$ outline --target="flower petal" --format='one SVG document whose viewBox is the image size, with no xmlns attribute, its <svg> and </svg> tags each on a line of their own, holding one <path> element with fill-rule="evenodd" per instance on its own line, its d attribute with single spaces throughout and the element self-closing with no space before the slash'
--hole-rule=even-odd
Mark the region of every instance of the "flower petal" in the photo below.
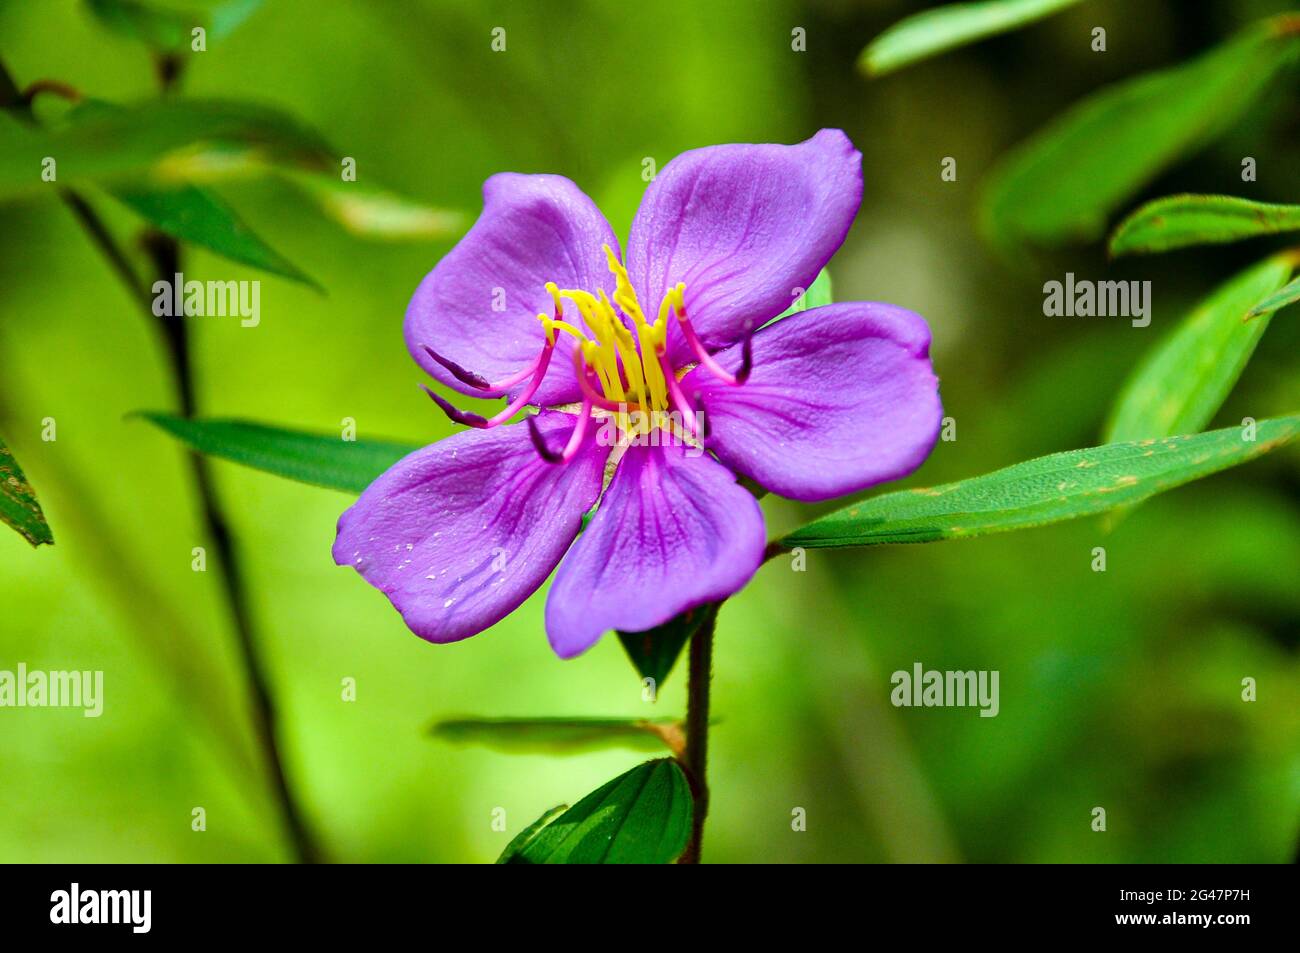
<svg viewBox="0 0 1300 953">
<path fill-rule="evenodd" d="M 546 608 L 546 626 L 551 645 L 560 658 L 571 658 L 590 648 L 606 630 L 645 631 L 688 609 L 733 594 L 749 580 L 761 563 L 765 544 L 763 517 L 755 497 L 736 483 L 733 475 L 709 456 L 682 446 L 633 446 L 626 451 L 593 519 L 563 561 L 550 590 Z"/>
<path fill-rule="evenodd" d="M 706 445 L 722 462 L 781 496 L 808 501 L 830 499 L 909 474 L 926 458 L 937 438 L 943 412 L 929 355 L 930 332 L 922 317 L 888 303 L 837 303 L 796 314 L 761 330 L 753 336 L 753 367 L 749 380 L 738 386 L 726 385 L 701 367 L 691 371 L 681 382 L 684 393 L 702 398 L 709 435 Z M 741 348 L 737 345 L 715 356 L 719 364 L 733 373 L 741 364 Z"/>
<path fill-rule="evenodd" d="M 553 314 L 553 304 L 545 283 L 591 291 L 615 288 L 602 247 L 605 243 L 618 252 L 617 238 L 597 207 L 572 181 L 560 176 L 505 173 L 489 177 L 484 186 L 484 210 L 473 227 L 421 282 L 408 307 L 404 325 L 405 343 L 418 364 L 436 379 L 461 392 L 479 397 L 482 393 L 460 381 L 424 351 L 425 345 L 462 367 L 492 381 L 503 380 L 535 361 L 545 339 L 537 314 Z M 570 361 L 555 359 L 533 403 L 550 406 L 577 400 L 579 392 Z"/>
<path fill-rule="evenodd" d="M 787 309 L 795 301 L 795 288 L 807 289 L 843 241 L 858 210 L 862 194 L 861 155 L 841 130 L 825 129 L 800 145 L 721 145 L 683 153 L 667 164 L 647 189 L 630 230 L 627 266 L 643 308 L 652 319 L 668 287 L 685 282 L 685 303 L 692 322 L 705 345 L 713 350 L 737 342 L 749 322 L 756 328 Z M 676 367 L 691 359 L 675 320 L 671 328 L 670 353 Z"/>
<path fill-rule="evenodd" d="M 473 635 L 493 625 L 523 602 L 548 576 L 580 529 L 582 517 L 599 496 L 607 451 L 592 441 L 566 465 L 547 464 L 537 455 L 526 427 L 518 423 L 490 430 L 467 430 L 408 455 L 379 477 L 340 518 L 333 553 L 336 563 L 355 567 L 366 580 L 386 594 L 413 632 L 432 642 L 453 642 Z M 564 440 L 574 424 L 573 415 L 544 411 L 538 418 L 541 431 L 555 444 Z"/>
</svg>

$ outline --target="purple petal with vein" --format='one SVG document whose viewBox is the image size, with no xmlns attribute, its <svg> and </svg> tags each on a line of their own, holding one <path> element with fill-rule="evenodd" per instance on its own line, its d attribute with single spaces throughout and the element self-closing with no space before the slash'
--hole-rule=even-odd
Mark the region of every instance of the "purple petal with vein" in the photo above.
<svg viewBox="0 0 1300 953">
<path fill-rule="evenodd" d="M 722 462 L 781 496 L 808 501 L 829 499 L 907 475 L 922 463 L 937 440 L 943 410 L 929 356 L 930 332 L 923 318 L 903 308 L 881 303 L 841 303 L 801 312 L 760 330 L 753 338 L 753 368 L 747 383 L 729 387 L 699 367 L 681 381 L 686 395 L 700 395 L 710 433 L 707 446 Z M 742 364 L 741 348 L 737 345 L 715 356 L 719 364 L 733 373 Z"/>
<path fill-rule="evenodd" d="M 731 595 L 743 587 L 760 565 L 765 543 L 763 517 L 755 497 L 735 482 L 735 476 L 710 457 L 677 445 L 630 447 L 621 461 L 594 517 L 560 566 L 546 602 L 546 627 L 553 649 L 561 658 L 571 658 L 590 648 L 607 630 L 641 631 L 655 627 L 687 609 Z"/>
<path fill-rule="evenodd" d="M 353 566 L 367 581 L 386 594 L 413 632 L 432 642 L 455 642 L 484 630 L 515 609 L 545 580 L 580 530 L 582 517 L 599 496 L 607 451 L 592 441 L 564 467 L 547 463 L 536 454 L 526 426 L 517 423 L 490 430 L 467 430 L 408 455 L 379 477 L 340 518 L 333 554 L 337 564 Z M 572 415 L 545 411 L 538 416 L 540 432 L 557 445 L 567 438 L 575 420 Z"/>
<path fill-rule="evenodd" d="M 707 348 L 716 349 L 738 342 L 748 324 L 756 328 L 787 309 L 795 301 L 795 288 L 807 289 L 842 243 L 859 208 L 862 194 L 861 156 L 841 130 L 825 129 L 798 145 L 722 145 L 689 151 L 671 160 L 648 187 L 630 231 L 627 266 L 642 305 L 652 320 L 668 287 L 684 281 L 689 317 Z M 674 321 L 670 334 L 670 354 L 676 367 L 692 360 Z"/>
<path fill-rule="evenodd" d="M 412 356 L 431 376 L 464 394 L 482 396 L 475 387 L 464 382 L 424 351 L 424 344 L 448 360 L 490 381 L 502 381 L 537 359 L 545 338 L 537 314 L 553 314 L 553 303 L 544 285 L 553 281 L 561 288 L 614 291 L 602 244 L 619 249 L 615 235 L 596 205 L 571 181 L 561 176 L 503 173 L 490 177 L 484 185 L 484 210 L 473 227 L 421 282 L 407 309 L 403 333 Z M 579 392 L 570 361 L 555 360 L 533 402 L 543 407 L 577 400 Z M 516 395 L 525 384 L 510 389 Z"/>
</svg>

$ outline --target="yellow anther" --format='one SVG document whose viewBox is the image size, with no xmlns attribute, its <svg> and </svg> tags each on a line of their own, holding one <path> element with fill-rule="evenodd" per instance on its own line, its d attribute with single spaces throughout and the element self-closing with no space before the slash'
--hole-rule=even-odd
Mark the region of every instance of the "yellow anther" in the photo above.
<svg viewBox="0 0 1300 953">
<path fill-rule="evenodd" d="M 555 338 L 554 331 L 556 324 L 550 317 L 544 314 L 538 314 L 537 316 L 543 327 L 547 338 L 548 345 L 553 346 L 555 343 Z"/>
<path fill-rule="evenodd" d="M 568 334 L 580 342 L 589 340 L 582 330 L 566 321 L 548 319 L 551 326 Z"/>
<path fill-rule="evenodd" d="M 616 286 L 613 297 L 615 301 L 619 306 L 633 321 L 635 325 L 639 327 L 647 323 L 639 304 L 634 288 L 624 265 L 620 261 L 607 243 L 603 248 L 606 254 L 610 271 L 616 276 Z"/>
<path fill-rule="evenodd" d="M 557 320 L 563 317 L 563 307 L 561 297 L 561 293 L 557 285 L 553 282 L 547 282 L 545 288 L 552 298 L 554 306 L 554 316 Z"/>
<path fill-rule="evenodd" d="M 612 297 L 600 288 L 594 293 L 579 289 L 562 289 L 550 281 L 545 286 L 555 304 L 555 317 L 550 319 L 540 316 L 553 344 L 556 329 L 579 340 L 581 360 L 596 374 L 606 399 L 632 406 L 633 423 L 623 420 L 620 426 L 652 429 L 669 403 L 668 384 L 660 359 L 666 347 L 669 309 L 674 309 L 684 318 L 684 285 L 680 283 L 666 293 L 653 324 L 646 320 L 626 268 L 609 245 L 604 245 L 608 266 L 616 281 Z M 563 298 L 575 304 L 586 328 L 561 320 Z"/>
<path fill-rule="evenodd" d="M 673 308 L 673 292 L 671 289 L 665 296 L 660 306 L 658 318 L 656 322 L 656 326 L 663 325 L 666 327 L 669 313 Z"/>
</svg>

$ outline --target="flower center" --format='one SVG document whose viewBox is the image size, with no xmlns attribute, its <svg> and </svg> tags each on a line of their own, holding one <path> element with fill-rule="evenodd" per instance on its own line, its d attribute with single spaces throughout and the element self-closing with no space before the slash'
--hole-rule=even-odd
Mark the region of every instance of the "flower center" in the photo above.
<svg viewBox="0 0 1300 953">
<path fill-rule="evenodd" d="M 555 306 L 555 316 L 538 315 L 553 343 L 555 329 L 568 334 L 578 341 L 575 357 L 580 381 L 595 377 L 601 391 L 591 393 L 595 403 L 608 409 L 639 410 L 651 413 L 668 410 L 676 380 L 664 362 L 669 316 L 674 308 L 680 308 L 685 287 L 680 283 L 666 293 L 653 323 L 647 320 L 625 268 L 609 246 L 604 245 L 608 265 L 617 280 L 612 302 L 602 289 L 596 296 L 582 289 L 560 289 L 553 281 L 546 284 Z M 564 319 L 564 300 L 572 302 L 580 314 L 584 328 Z M 632 321 L 635 335 L 620 316 L 619 311 Z"/>
<path fill-rule="evenodd" d="M 550 462 L 566 462 L 579 451 L 594 415 L 612 417 L 623 435 L 647 435 L 659 428 L 701 446 L 707 435 L 698 394 L 688 400 L 667 357 L 668 318 L 675 313 L 686 346 L 694 353 L 696 363 L 727 384 L 740 386 L 748 377 L 752 368 L 751 329 L 746 327 L 740 368 L 734 373 L 727 371 L 710 354 L 693 327 L 684 304 L 685 285 L 679 282 L 667 291 L 652 324 L 645 316 L 625 267 L 608 245 L 603 245 L 609 268 L 617 281 L 612 302 L 602 289 L 595 295 L 580 289 L 561 289 L 552 281 L 544 286 L 554 302 L 554 315 L 538 314 L 546 339 L 536 360 L 500 381 L 492 382 L 440 354 L 427 344 L 420 345 L 430 357 L 483 396 L 502 397 L 522 382 L 529 381 L 504 408 L 490 419 L 460 410 L 427 386 L 425 392 L 453 421 L 483 430 L 505 424 L 532 400 L 546 374 L 557 343 L 556 331 L 574 337 L 573 360 L 583 400 L 572 433 L 563 450 L 557 453 L 547 446 L 532 414 L 525 419 L 538 452 Z M 580 314 L 581 325 L 565 319 L 564 301 L 570 302 Z M 630 330 L 622 315 L 632 321 Z"/>
</svg>

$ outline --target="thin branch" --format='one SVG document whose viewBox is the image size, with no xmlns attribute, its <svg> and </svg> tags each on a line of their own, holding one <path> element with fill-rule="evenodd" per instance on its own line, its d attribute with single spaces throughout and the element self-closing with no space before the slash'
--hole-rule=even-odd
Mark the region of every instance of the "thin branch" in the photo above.
<svg viewBox="0 0 1300 953">
<path fill-rule="evenodd" d="M 715 605 L 690 640 L 685 752 L 680 759 L 692 789 L 694 800 L 691 838 L 678 863 L 698 864 L 700 860 L 704 825 L 709 807 L 709 791 L 707 781 L 707 754 L 713 641 L 718 609 Z"/>
<path fill-rule="evenodd" d="M 276 732 L 276 716 L 265 669 L 257 647 L 241 569 L 235 554 L 228 525 L 216 496 L 208 463 L 202 455 L 190 452 L 189 457 L 207 534 L 212 540 L 249 685 L 253 728 L 298 860 L 313 864 L 323 857 L 300 812 L 288 784 Z M 153 317 L 147 285 L 142 283 L 131 261 L 92 206 L 71 189 L 60 189 L 61 196 L 135 300 Z M 187 329 L 181 314 L 170 319 L 159 318 L 159 325 L 168 351 L 182 416 L 192 417 L 197 407 Z M 31 123 L 31 99 L 41 92 L 80 97 L 72 87 L 54 80 L 37 81 L 22 94 L 6 68 L 0 62 L 0 107 L 12 110 Z M 180 245 L 174 238 L 151 230 L 144 240 L 158 278 L 171 283 L 180 269 Z M 181 74 L 181 62 L 173 58 L 160 61 L 158 68 L 163 95 L 170 93 Z"/>
</svg>

